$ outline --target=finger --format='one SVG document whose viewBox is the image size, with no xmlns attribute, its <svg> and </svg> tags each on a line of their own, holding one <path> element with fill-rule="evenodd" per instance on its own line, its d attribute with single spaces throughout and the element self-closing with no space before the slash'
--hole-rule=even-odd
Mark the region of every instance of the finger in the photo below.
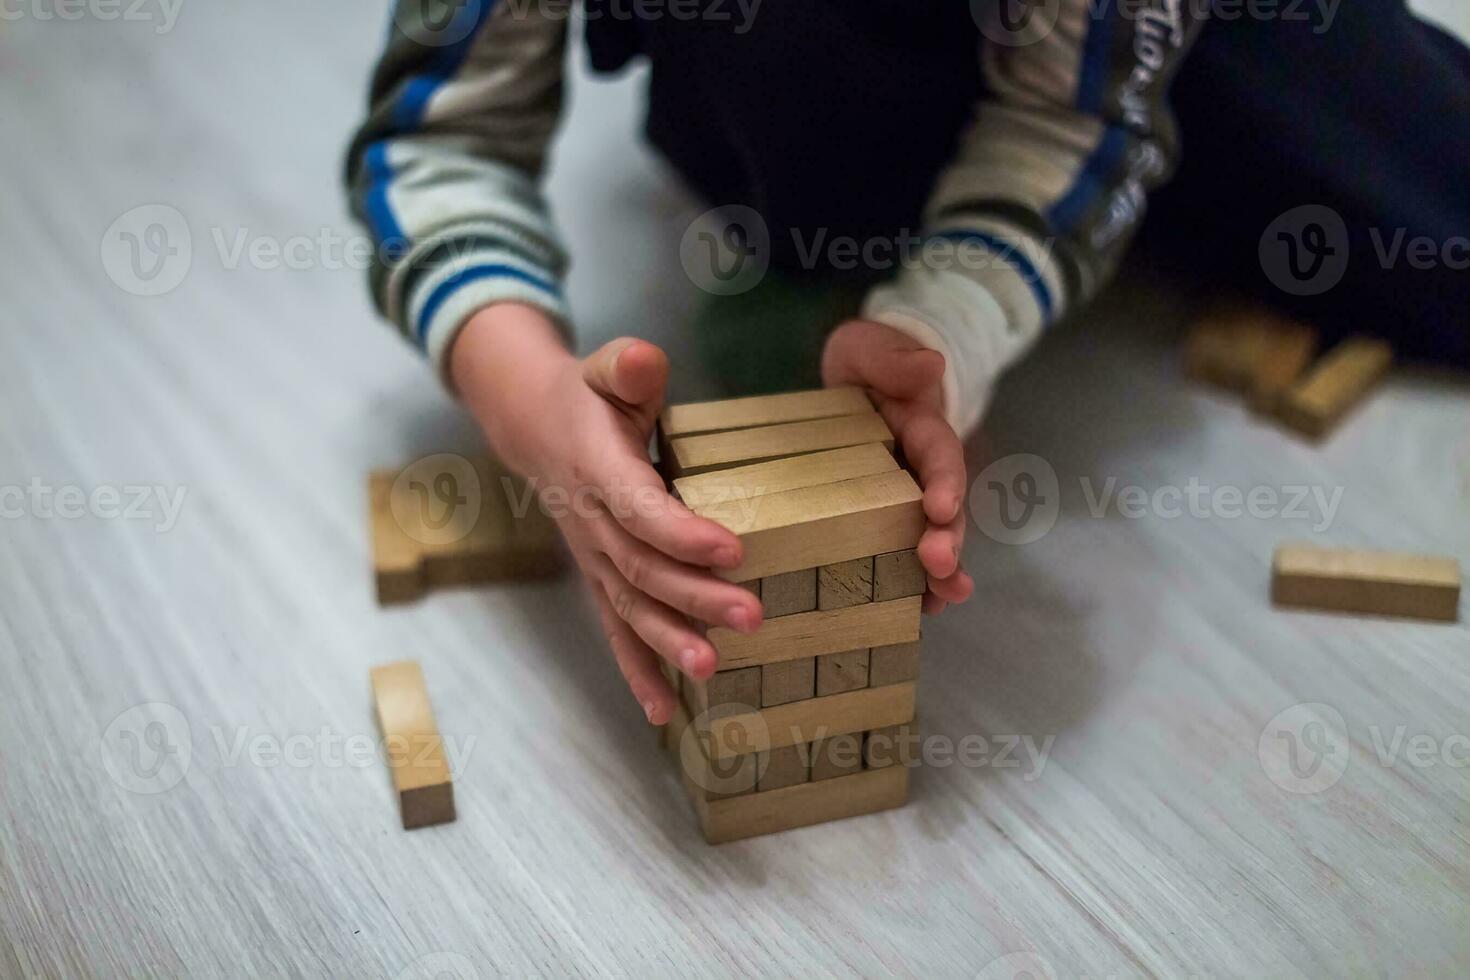
<svg viewBox="0 0 1470 980">
<path fill-rule="evenodd" d="M 617 404 L 636 419 L 648 432 L 662 407 L 669 369 L 667 356 L 661 349 L 650 343 L 634 338 L 623 337 L 609 342 L 585 359 L 582 366 L 584 380 L 594 391 Z"/>
<path fill-rule="evenodd" d="M 717 578 L 701 568 L 673 560 L 616 525 L 609 525 L 603 535 L 602 548 L 626 581 L 635 589 L 701 622 L 726 626 L 741 632 L 752 632 L 759 628 L 762 618 L 762 609 L 759 599 L 743 587 Z"/>
<path fill-rule="evenodd" d="M 960 549 L 963 539 L 965 519 L 962 512 L 948 525 L 930 525 L 924 532 L 917 548 L 918 559 L 928 575 L 933 578 L 947 578 L 954 574 L 959 567 Z"/>
<path fill-rule="evenodd" d="M 712 645 L 689 625 L 688 620 L 669 607 L 633 587 L 605 554 L 598 577 L 615 612 L 656 654 L 671 662 L 686 675 L 697 680 L 706 679 L 714 673 L 717 665 L 717 654 Z"/>
<path fill-rule="evenodd" d="M 611 464 L 601 481 L 601 493 L 604 506 L 617 522 L 633 536 L 678 561 L 703 567 L 734 568 L 741 564 L 743 551 L 738 537 L 717 523 L 697 516 L 665 490 L 662 479 L 647 461 L 631 457 L 625 457 Z"/>
<path fill-rule="evenodd" d="M 929 592 L 938 598 L 950 604 L 959 604 L 968 600 L 973 593 L 974 584 L 972 579 L 964 570 L 959 570 L 952 576 L 942 579 L 931 578 L 929 582 Z"/>
<path fill-rule="evenodd" d="M 604 631 L 614 655 L 615 660 L 631 692 L 641 706 L 650 724 L 660 725 L 668 722 L 676 709 L 676 697 L 671 686 L 660 670 L 658 657 L 615 612 L 604 591 L 594 583 L 593 589 Z"/>
<path fill-rule="evenodd" d="M 923 598 L 922 605 L 922 611 L 925 615 L 936 616 L 945 611 L 947 604 L 944 600 L 932 593 L 926 593 Z"/>
<path fill-rule="evenodd" d="M 823 357 L 822 370 L 824 385 L 856 384 L 874 389 L 892 398 L 913 399 L 932 390 L 940 383 L 945 367 L 944 357 L 936 351 L 922 346 L 906 334 L 886 325 L 867 321 L 849 321 L 838 328 L 829 339 Z"/>
<path fill-rule="evenodd" d="M 947 421 L 934 410 L 916 405 L 899 420 L 900 427 L 896 434 L 924 492 L 923 504 L 926 515 L 933 524 L 947 524 L 954 521 L 960 509 L 966 489 L 966 472 L 963 445 Z"/>
</svg>

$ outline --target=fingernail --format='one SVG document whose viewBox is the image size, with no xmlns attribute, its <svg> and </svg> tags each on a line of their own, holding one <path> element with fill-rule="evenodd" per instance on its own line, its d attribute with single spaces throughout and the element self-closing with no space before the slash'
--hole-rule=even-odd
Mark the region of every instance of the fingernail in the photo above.
<svg viewBox="0 0 1470 980">
<path fill-rule="evenodd" d="M 655 703 L 650 700 L 648 701 L 644 701 L 642 705 L 647 721 L 652 725 L 655 708 Z"/>
<path fill-rule="evenodd" d="M 746 632 L 750 630 L 751 626 L 750 616 L 744 606 L 733 606 L 727 611 L 725 619 L 729 627 L 741 632 Z"/>
<path fill-rule="evenodd" d="M 723 567 L 735 567 L 739 562 L 738 552 L 736 548 L 729 546 L 721 546 L 715 550 L 713 557 L 714 564 Z"/>
<path fill-rule="evenodd" d="M 693 674 L 698 660 L 698 655 L 696 651 L 692 649 L 684 649 L 679 656 L 679 662 L 684 673 L 691 675 Z"/>
</svg>

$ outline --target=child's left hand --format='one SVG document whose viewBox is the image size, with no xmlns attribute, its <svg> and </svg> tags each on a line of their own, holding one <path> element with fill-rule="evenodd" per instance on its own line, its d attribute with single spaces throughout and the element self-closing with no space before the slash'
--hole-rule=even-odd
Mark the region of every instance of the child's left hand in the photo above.
<svg viewBox="0 0 1470 980">
<path fill-rule="evenodd" d="M 973 591 L 973 579 L 961 568 L 960 555 L 965 529 L 966 472 L 961 441 L 943 416 L 941 380 L 945 369 L 944 355 L 923 347 L 908 336 L 888 326 L 871 321 L 853 320 L 841 324 L 827 339 L 821 363 L 823 383 L 828 386 L 853 385 L 867 388 L 898 442 L 924 491 L 923 506 L 929 524 L 917 548 L 920 560 L 928 575 L 928 592 L 924 598 L 924 612 L 939 614 L 948 604 L 966 601 Z"/>
</svg>

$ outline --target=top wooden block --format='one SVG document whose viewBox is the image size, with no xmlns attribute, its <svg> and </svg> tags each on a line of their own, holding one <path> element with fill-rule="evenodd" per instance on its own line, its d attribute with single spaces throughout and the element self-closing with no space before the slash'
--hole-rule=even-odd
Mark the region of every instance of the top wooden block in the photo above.
<svg viewBox="0 0 1470 980">
<path fill-rule="evenodd" d="M 661 414 L 659 423 L 662 434 L 667 439 L 690 435 L 866 413 L 873 409 L 864 392 L 857 388 L 847 387 L 750 397 L 703 403 L 669 406 Z"/>
<path fill-rule="evenodd" d="M 677 478 L 672 483 L 681 500 L 692 509 L 696 510 L 729 500 L 739 500 L 893 471 L 899 468 L 891 453 L 881 444 L 871 443 Z"/>
<path fill-rule="evenodd" d="M 894 439 L 882 417 L 869 409 L 866 413 L 675 438 L 670 441 L 672 468 L 675 476 L 687 476 L 719 469 L 869 443 L 880 443 L 891 450 Z"/>
</svg>

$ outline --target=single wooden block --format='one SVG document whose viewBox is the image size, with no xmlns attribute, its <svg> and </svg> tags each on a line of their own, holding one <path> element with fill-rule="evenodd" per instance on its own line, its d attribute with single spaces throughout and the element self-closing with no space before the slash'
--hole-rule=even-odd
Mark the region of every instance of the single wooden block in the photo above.
<svg viewBox="0 0 1470 980">
<path fill-rule="evenodd" d="M 674 491 L 687 506 L 696 509 L 731 500 L 750 500 L 767 494 L 827 484 L 897 470 L 899 467 L 891 452 L 878 442 L 858 445 L 677 478 L 673 482 Z"/>
<path fill-rule="evenodd" d="M 817 661 L 816 694 L 820 697 L 861 689 L 868 686 L 869 662 L 870 657 L 868 649 L 863 649 L 819 656 Z"/>
<path fill-rule="evenodd" d="M 822 566 L 817 569 L 818 610 L 840 609 L 873 601 L 873 587 L 874 568 L 872 556 Z"/>
<path fill-rule="evenodd" d="M 694 509 L 696 513 L 725 527 L 740 537 L 744 551 L 744 564 L 734 570 L 718 570 L 721 576 L 734 582 L 916 547 L 926 525 L 920 489 L 909 472 L 900 470 L 823 485 L 774 493 L 751 500 L 730 501 Z"/>
<path fill-rule="evenodd" d="M 1277 415 L 1288 426 L 1313 438 L 1321 438 L 1329 432 L 1378 384 L 1392 364 L 1392 351 L 1388 344 L 1378 339 L 1352 338 L 1341 343 L 1324 357 L 1300 380 L 1281 395 Z"/>
<path fill-rule="evenodd" d="M 761 581 L 758 578 L 736 584 L 750 592 L 758 598 L 762 596 Z"/>
<path fill-rule="evenodd" d="M 873 647 L 870 652 L 869 684 L 873 687 L 916 681 L 919 673 L 921 643 L 917 638 L 911 641 Z"/>
<path fill-rule="evenodd" d="M 729 714 L 736 711 L 758 709 L 762 703 L 762 680 L 760 667 L 750 667 L 739 669 L 718 671 L 706 680 L 700 681 L 684 678 L 683 685 L 687 695 L 686 700 L 691 710 L 700 715 L 715 709 Z"/>
<path fill-rule="evenodd" d="M 915 596 L 890 601 L 869 603 L 838 610 L 818 611 L 766 620 L 756 632 L 746 634 L 723 627 L 712 627 L 705 634 L 719 655 L 719 666 L 723 670 L 844 652 L 872 645 L 878 647 L 917 641 L 920 635 L 922 598 Z"/>
<path fill-rule="evenodd" d="M 1324 549 L 1301 545 L 1283 545 L 1276 550 L 1272 570 L 1272 600 L 1279 605 L 1445 621 L 1457 621 L 1461 584 L 1460 564 L 1454 558 L 1385 552 Z"/>
<path fill-rule="evenodd" d="M 451 775 L 442 740 L 435 721 L 421 668 L 416 661 L 401 661 L 373 668 L 370 673 L 378 720 L 389 765 L 400 802 L 402 824 L 405 830 L 453 821 L 455 812 Z"/>
<path fill-rule="evenodd" d="M 1283 394 L 1296 382 L 1311 363 L 1319 343 L 1318 333 L 1312 327 L 1278 317 L 1269 336 L 1267 348 L 1255 364 L 1247 385 L 1251 407 L 1258 412 L 1274 412 Z"/>
<path fill-rule="evenodd" d="M 861 771 L 863 767 L 863 732 L 834 736 L 813 742 L 811 779 L 815 781 L 840 777 Z"/>
<path fill-rule="evenodd" d="M 761 580 L 761 595 L 764 615 L 767 619 L 813 611 L 817 605 L 817 573 L 814 567 L 767 577 Z"/>
<path fill-rule="evenodd" d="M 918 765 L 921 760 L 918 730 L 912 722 L 872 730 L 864 734 L 863 763 L 866 769 L 876 769 L 894 765 L 910 767 Z"/>
<path fill-rule="evenodd" d="M 761 675 L 761 707 L 770 707 L 815 697 L 815 658 L 808 657 L 800 659 L 765 665 L 759 668 Z"/>
<path fill-rule="evenodd" d="M 765 792 L 807 782 L 811 774 L 810 748 L 805 745 L 789 745 L 759 754 L 757 792 Z"/>
<path fill-rule="evenodd" d="M 659 418 L 659 430 L 669 439 L 683 436 L 858 414 L 872 411 L 872 404 L 860 387 L 841 387 L 669 406 L 664 409 Z"/>
<path fill-rule="evenodd" d="M 708 746 L 711 757 L 732 756 L 809 742 L 822 738 L 879 728 L 913 720 L 916 686 L 910 682 L 797 701 L 749 713 L 711 718 L 699 727 L 702 735 L 708 735 Z"/>
<path fill-rule="evenodd" d="M 922 596 L 927 589 L 927 576 L 914 548 L 901 551 L 878 555 L 874 559 L 874 601 L 884 601 L 911 596 Z"/>
<path fill-rule="evenodd" d="M 1269 350 L 1271 334 L 1277 319 L 1276 313 L 1257 305 L 1237 302 L 1219 305 L 1199 318 L 1192 328 L 1185 347 L 1185 371 L 1187 376 L 1239 392 L 1248 388 L 1258 366 Z"/>
<path fill-rule="evenodd" d="M 714 470 L 868 443 L 878 443 L 892 451 L 893 437 L 881 415 L 869 409 L 859 414 L 676 438 L 671 439 L 672 470 L 677 478 Z"/>
<path fill-rule="evenodd" d="M 694 801 L 706 841 L 716 844 L 868 814 L 902 806 L 908 799 L 909 769 L 899 766 L 745 795 L 722 801 Z"/>
<path fill-rule="evenodd" d="M 384 605 L 418 599 L 430 588 L 547 576 L 562 566 L 560 539 L 553 522 L 542 511 L 524 482 L 488 457 L 469 458 L 438 453 L 399 470 L 372 472 L 369 477 L 370 523 L 378 601 Z"/>
</svg>

